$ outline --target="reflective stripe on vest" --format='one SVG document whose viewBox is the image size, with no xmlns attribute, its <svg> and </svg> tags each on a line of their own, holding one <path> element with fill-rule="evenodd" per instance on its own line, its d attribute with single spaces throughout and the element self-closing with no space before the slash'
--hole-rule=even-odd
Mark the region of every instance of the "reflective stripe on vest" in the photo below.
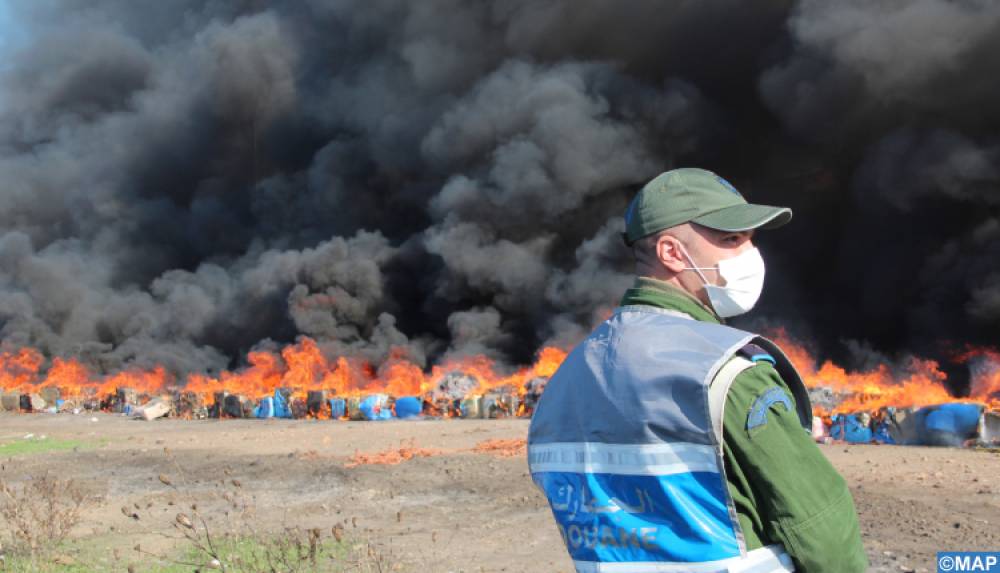
<svg viewBox="0 0 1000 573">
<path fill-rule="evenodd" d="M 720 370 L 755 335 L 724 326 L 694 321 L 683 315 L 646 306 L 622 307 L 572 351 L 549 382 L 532 419 L 528 448 L 529 464 L 534 481 L 547 496 L 557 525 L 578 571 L 744 571 L 789 571 L 792 565 L 780 547 L 747 552 L 723 470 L 721 438 L 715 432 L 721 414 L 710 404 L 709 387 Z M 802 383 L 796 374 L 789 387 Z"/>
</svg>

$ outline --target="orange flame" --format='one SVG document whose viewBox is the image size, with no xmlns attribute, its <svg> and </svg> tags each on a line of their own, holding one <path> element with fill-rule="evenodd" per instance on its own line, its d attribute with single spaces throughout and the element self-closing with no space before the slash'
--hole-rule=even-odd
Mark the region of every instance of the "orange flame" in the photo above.
<svg viewBox="0 0 1000 573">
<path fill-rule="evenodd" d="M 162 365 L 149 369 L 130 368 L 110 375 L 100 375 L 90 371 L 82 362 L 72 358 L 54 358 L 46 370 L 44 356 L 33 348 L 0 351 L 0 386 L 5 392 L 32 393 L 49 386 L 60 388 L 63 398 L 101 398 L 114 393 L 117 388 L 133 388 L 139 395 L 156 396 L 181 390 L 198 394 L 208 404 L 213 402 L 213 393 L 224 391 L 256 400 L 285 388 L 294 399 L 304 400 L 310 391 L 324 391 L 329 395 L 347 397 L 378 393 L 399 396 L 426 396 L 443 376 L 456 371 L 474 379 L 477 386 L 468 393 L 477 395 L 498 391 L 523 394 L 528 381 L 552 376 L 568 354 L 564 349 L 553 347 L 541 348 L 533 365 L 510 372 L 503 371 L 491 358 L 482 355 L 453 359 L 426 370 L 409 360 L 404 349 L 394 348 L 386 361 L 377 367 L 358 357 L 329 357 L 313 339 L 303 337 L 278 351 L 255 351 L 248 354 L 246 367 L 216 375 L 192 374 L 178 381 Z M 816 408 L 817 414 L 826 415 L 838 412 L 874 411 L 886 406 L 915 407 L 955 401 L 981 402 L 993 408 L 1000 408 L 1000 350 L 969 347 L 954 360 L 969 365 L 973 377 L 968 398 L 951 396 L 945 384 L 946 376 L 935 361 L 913 358 L 896 369 L 884 364 L 865 372 L 849 371 L 827 360 L 820 364 L 803 344 L 796 342 L 782 329 L 772 335 L 799 370 L 808 388 L 827 387 L 843 399 L 830 413 Z"/>
<path fill-rule="evenodd" d="M 254 399 L 272 395 L 279 389 L 287 389 L 293 398 L 304 399 L 309 391 L 325 391 L 331 395 L 356 396 L 366 393 L 382 393 L 394 396 L 422 396 L 428 392 L 439 378 L 450 372 L 460 371 L 474 378 L 478 384 L 478 394 L 500 387 L 508 387 L 515 393 L 522 393 L 524 383 L 537 376 L 551 376 L 567 354 L 559 348 L 542 348 L 535 364 L 510 374 L 501 374 L 492 360 L 483 356 L 469 357 L 435 366 L 429 373 L 408 359 L 403 348 L 393 348 L 388 359 L 378 368 L 357 357 L 328 358 L 314 340 L 303 337 L 277 352 L 265 351 L 250 352 L 247 357 L 248 366 L 236 371 L 224 371 L 217 376 L 191 374 L 180 384 L 162 365 L 146 370 L 133 368 L 105 376 L 96 375 L 77 359 L 54 358 L 47 371 L 43 373 L 44 357 L 32 348 L 0 352 L 0 388 L 8 392 L 33 392 L 48 386 L 59 387 L 64 398 L 103 397 L 114 393 L 117 388 L 131 388 L 141 395 L 153 396 L 181 389 L 199 394 L 210 404 L 215 393 L 224 391 Z"/>
<path fill-rule="evenodd" d="M 9 352 L 0 352 L 0 387 L 8 391 L 28 391 L 31 385 L 36 381 L 41 367 L 44 362 L 44 357 L 36 350 L 29 348 L 22 348 L 15 353 Z"/>
<path fill-rule="evenodd" d="M 957 362 L 969 364 L 972 374 L 970 388 L 970 397 L 975 400 L 983 402 L 995 409 L 1000 409 L 1000 351 L 994 349 L 970 347 L 963 353 L 956 357 Z"/>
<path fill-rule="evenodd" d="M 911 357 L 902 368 L 893 369 L 882 363 L 872 370 L 864 372 L 851 372 L 827 360 L 817 367 L 817 362 L 804 346 L 792 340 L 782 328 L 771 333 L 771 338 L 780 346 L 799 372 L 808 388 L 826 387 L 845 398 L 829 413 L 816 406 L 813 412 L 818 415 L 827 415 L 840 412 L 849 413 L 867 411 L 872 412 L 887 406 L 902 407 L 919 407 L 949 402 L 980 402 L 995 408 L 1000 406 L 996 394 L 1000 387 L 1000 368 L 994 371 L 992 378 L 977 381 L 974 376 L 971 395 L 965 398 L 953 396 L 945 385 L 947 377 L 936 361 Z M 990 350 L 996 359 L 994 363 L 1000 366 L 1000 354 Z"/>
</svg>

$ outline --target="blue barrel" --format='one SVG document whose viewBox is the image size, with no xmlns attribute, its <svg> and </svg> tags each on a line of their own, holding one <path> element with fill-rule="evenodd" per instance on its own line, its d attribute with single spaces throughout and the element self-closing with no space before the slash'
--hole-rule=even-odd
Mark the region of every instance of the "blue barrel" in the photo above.
<svg viewBox="0 0 1000 573">
<path fill-rule="evenodd" d="M 333 419 L 339 419 L 344 417 L 346 413 L 346 400 L 342 398 L 333 398 L 329 400 L 331 411 L 331 415 Z"/>
<path fill-rule="evenodd" d="M 892 427 L 891 422 L 887 419 L 883 419 L 876 427 L 873 433 L 873 438 L 877 443 L 886 444 L 896 444 L 896 440 L 892 435 Z"/>
<path fill-rule="evenodd" d="M 273 398 L 269 397 L 263 397 L 259 404 L 254 410 L 254 416 L 258 418 L 269 418 L 274 417 L 274 409 Z"/>
<path fill-rule="evenodd" d="M 360 402 L 359 409 L 364 418 L 371 421 L 392 419 L 392 410 L 388 403 L 388 397 L 383 394 L 375 394 L 366 397 Z"/>
<path fill-rule="evenodd" d="M 273 416 L 279 418 L 291 418 L 292 415 L 289 402 L 285 395 L 280 390 L 276 390 L 273 399 Z"/>
<path fill-rule="evenodd" d="M 978 424 L 982 411 L 982 406 L 978 404 L 956 403 L 948 403 L 923 408 L 919 412 L 923 417 L 922 443 L 929 445 L 950 446 L 961 446 L 963 441 L 975 437 L 978 430 Z"/>
<path fill-rule="evenodd" d="M 422 401 L 416 397 L 409 396 L 399 398 L 395 404 L 395 412 L 397 417 L 405 419 L 406 418 L 413 418 L 419 416 L 422 412 Z"/>
<path fill-rule="evenodd" d="M 873 437 L 872 430 L 861 422 L 855 414 L 836 414 L 831 419 L 830 436 L 836 439 L 843 440 L 852 443 L 867 443 L 871 442 Z"/>
</svg>

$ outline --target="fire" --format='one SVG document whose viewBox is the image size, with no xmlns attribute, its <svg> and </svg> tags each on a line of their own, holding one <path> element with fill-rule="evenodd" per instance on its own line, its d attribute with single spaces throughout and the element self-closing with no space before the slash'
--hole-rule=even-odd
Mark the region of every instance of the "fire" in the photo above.
<svg viewBox="0 0 1000 573">
<path fill-rule="evenodd" d="M 995 408 L 1000 407 L 1000 353 L 989 350 L 972 350 L 957 361 L 964 362 L 974 359 L 984 359 L 985 369 L 979 376 L 974 372 L 970 395 L 964 398 L 951 395 L 945 384 L 947 377 L 936 361 L 911 357 L 902 368 L 894 369 L 883 363 L 872 370 L 864 372 L 851 372 L 827 360 L 819 365 L 805 347 L 791 339 L 784 330 L 779 329 L 771 335 L 795 366 L 809 389 L 825 387 L 845 397 L 832 412 L 827 412 L 818 407 L 813 407 L 816 415 L 827 415 L 840 412 L 848 413 L 877 410 L 886 407 L 920 407 L 949 402 L 979 402 Z"/>
<path fill-rule="evenodd" d="M 542 347 L 532 365 L 509 372 L 485 355 L 456 358 L 426 369 L 410 360 L 404 348 L 394 348 L 384 362 L 376 366 L 356 356 L 329 356 L 314 339 L 303 337 L 279 350 L 253 351 L 247 355 L 247 367 L 214 375 L 192 374 L 178 379 L 162 366 L 145 369 L 131 368 L 107 375 L 97 374 L 77 359 L 55 357 L 49 364 L 40 352 L 31 348 L 0 351 L 0 388 L 6 393 L 29 394 L 56 388 L 61 399 L 105 404 L 119 389 L 126 388 L 141 396 L 150 397 L 185 394 L 187 404 L 212 405 L 224 392 L 255 402 L 281 392 L 289 407 L 297 402 L 300 414 L 312 417 L 330 417 L 332 407 L 324 402 L 331 397 L 341 398 L 355 407 L 364 396 L 414 397 L 423 402 L 424 412 L 440 415 L 466 415 L 465 410 L 482 412 L 490 408 L 501 415 L 526 415 L 568 353 L 563 348 Z M 946 376 L 936 361 L 912 358 L 902 366 L 883 364 L 865 372 L 851 371 L 829 361 L 819 363 L 805 347 L 780 329 L 772 335 L 801 373 L 808 388 L 828 388 L 840 402 L 828 412 L 818 405 L 814 409 L 818 415 L 876 411 L 887 406 L 918 407 L 948 402 L 979 402 L 997 410 L 1000 406 L 1000 350 L 970 347 L 953 357 L 954 362 L 968 365 L 972 374 L 968 397 L 951 396 L 946 385 Z M 427 401 L 444 379 L 458 374 L 463 395 Z M 302 404 L 309 404 L 303 414 Z"/>
<path fill-rule="evenodd" d="M 31 348 L 0 352 L 0 386 L 5 392 L 32 393 L 47 387 L 59 388 L 62 399 L 99 399 L 115 393 L 117 388 L 129 388 L 141 395 L 154 396 L 179 391 L 198 394 L 207 403 L 213 402 L 215 393 L 227 392 L 255 399 L 273 395 L 279 389 L 287 391 L 292 399 L 305 399 L 309 391 L 323 391 L 332 396 L 348 397 L 379 393 L 394 396 L 424 396 L 446 373 L 459 372 L 474 379 L 477 386 L 472 393 L 481 394 L 503 387 L 514 393 L 523 393 L 524 384 L 534 378 L 551 376 L 566 356 L 565 350 L 551 347 L 541 349 L 534 364 L 511 373 L 503 373 L 494 361 L 484 356 L 471 356 L 435 366 L 428 372 L 408 359 L 403 348 L 394 348 L 385 362 L 377 367 L 357 357 L 327 357 L 315 340 L 303 337 L 278 351 L 253 351 L 247 355 L 248 366 L 236 371 L 224 371 L 217 376 L 194 373 L 179 381 L 161 365 L 147 370 L 132 368 L 109 375 L 98 375 L 74 358 L 54 358 L 46 372 L 43 354 Z"/>
<path fill-rule="evenodd" d="M 993 409 L 1000 409 L 1000 351 L 994 349 L 970 347 L 965 352 L 955 357 L 957 362 L 969 364 L 972 374 L 970 392 L 972 398 L 990 405 Z"/>
<path fill-rule="evenodd" d="M 0 353 L 0 387 L 10 391 L 27 391 L 37 379 L 40 370 L 45 358 L 36 350 L 29 348 L 22 348 L 15 353 L 7 352 Z"/>
</svg>

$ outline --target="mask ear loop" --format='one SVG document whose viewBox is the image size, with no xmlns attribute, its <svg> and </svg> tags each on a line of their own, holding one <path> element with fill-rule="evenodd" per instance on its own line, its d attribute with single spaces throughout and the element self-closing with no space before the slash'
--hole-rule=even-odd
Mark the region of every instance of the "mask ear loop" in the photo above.
<svg viewBox="0 0 1000 573">
<path fill-rule="evenodd" d="M 684 270 L 694 270 L 699 276 L 703 282 L 704 286 L 710 286 L 711 284 L 704 275 L 701 271 L 704 270 L 716 270 L 716 267 L 703 267 L 693 266 L 691 267 L 685 267 Z M 696 264 L 687 252 L 682 243 L 677 243 L 681 246 L 681 251 L 691 264 L 694 265 Z"/>
</svg>

